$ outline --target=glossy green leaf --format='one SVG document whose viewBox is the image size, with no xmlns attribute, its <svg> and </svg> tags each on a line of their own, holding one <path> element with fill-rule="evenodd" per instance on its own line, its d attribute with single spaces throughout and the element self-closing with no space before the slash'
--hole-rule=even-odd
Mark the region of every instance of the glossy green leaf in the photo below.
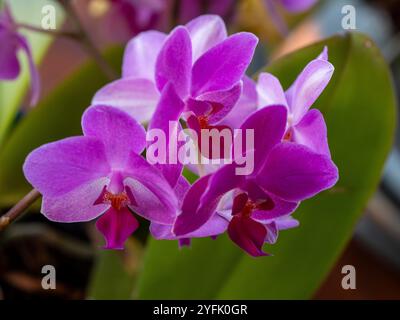
<svg viewBox="0 0 400 320">
<path fill-rule="evenodd" d="M 172 298 L 193 299 L 231 298 L 248 299 L 305 299 L 311 297 L 329 271 L 351 235 L 355 224 L 367 202 L 377 186 L 386 157 L 391 147 L 395 124 L 395 100 L 389 70 L 376 46 L 365 36 L 358 33 L 335 37 L 296 52 L 271 64 L 267 70 L 280 78 L 286 89 L 305 65 L 320 53 L 324 45 L 329 46 L 330 60 L 337 69 L 330 85 L 315 105 L 323 112 L 327 122 L 332 156 L 339 168 L 340 180 L 335 187 L 302 204 L 295 214 L 301 225 L 295 229 L 281 232 L 277 245 L 264 247 L 266 251 L 271 252 L 275 256 L 255 259 L 249 257 L 238 249 L 223 235 L 214 241 L 210 239 L 194 239 L 192 248 L 179 250 L 176 241 L 150 241 L 139 285 L 139 298 L 154 299 Z"/>
<path fill-rule="evenodd" d="M 89 63 L 76 72 L 26 116 L 18 125 L 4 146 L 0 151 L 0 203 L 4 205 L 11 204 L 19 199 L 30 190 L 30 186 L 26 181 L 23 175 L 22 166 L 27 155 L 35 148 L 45 143 L 70 136 L 82 134 L 80 124 L 83 111 L 90 105 L 92 97 L 98 89 L 108 82 L 99 68 L 93 63 Z M 117 70 L 121 64 L 122 54 L 121 49 L 110 51 L 110 60 Z"/>
<path fill-rule="evenodd" d="M 21 65 L 21 73 L 17 79 L 13 81 L 0 81 L 0 146 L 2 145 L 7 134 L 20 108 L 24 98 L 29 88 L 30 76 L 26 55 L 20 51 L 19 58 Z M 42 8 L 49 4 L 56 9 L 56 26 L 61 26 L 64 20 L 64 13 L 56 1 L 48 0 L 37 0 L 33 1 L 19 0 L 8 1 L 13 16 L 18 23 L 29 24 L 35 26 L 40 26 L 43 17 Z M 35 62 L 39 64 L 46 52 L 48 48 L 54 39 L 54 37 L 40 33 L 20 29 L 20 32 L 25 35 L 30 45 Z"/>
<path fill-rule="evenodd" d="M 134 293 L 133 290 L 135 281 L 136 281 L 138 261 L 141 257 L 142 251 L 143 249 L 138 246 L 132 246 L 132 242 L 130 242 L 126 251 L 120 251 L 104 250 L 99 252 L 89 286 L 88 298 L 97 300 L 110 299 L 118 300 L 121 299 L 128 299 L 132 297 Z M 136 254 L 130 258 L 129 254 Z"/>
</svg>

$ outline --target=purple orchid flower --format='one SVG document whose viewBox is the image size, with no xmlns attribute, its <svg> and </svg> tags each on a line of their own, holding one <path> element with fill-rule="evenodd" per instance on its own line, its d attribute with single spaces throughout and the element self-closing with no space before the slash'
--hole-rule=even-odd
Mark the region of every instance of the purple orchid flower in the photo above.
<svg viewBox="0 0 400 320">
<path fill-rule="evenodd" d="M 186 25 L 176 27 L 169 36 L 157 31 L 143 32 L 131 40 L 127 46 L 124 57 L 122 78 L 102 88 L 94 97 L 93 104 L 108 105 L 123 109 L 140 122 L 146 122 L 150 120 L 159 101 L 161 92 L 168 83 L 172 84 L 178 96 L 184 103 L 185 107 L 183 111 L 193 117 L 191 123 L 196 124 L 200 127 L 208 127 L 217 123 L 229 112 L 238 100 L 240 96 L 242 84 L 241 80 L 251 60 L 258 41 L 254 35 L 244 32 L 235 34 L 228 37 L 224 22 L 220 17 L 212 15 L 203 15 L 191 21 Z"/>
<path fill-rule="evenodd" d="M 284 105 L 288 111 L 287 127 L 285 134 L 285 140 L 304 145 L 319 153 L 330 155 L 327 136 L 327 128 L 323 116 L 319 110 L 310 108 L 322 93 L 329 83 L 334 71 L 334 67 L 328 60 L 328 50 L 326 46 L 320 55 L 306 66 L 288 90 L 284 92 L 279 80 L 271 74 L 267 73 L 260 73 L 257 84 L 249 78 L 246 79 L 246 84 L 243 88 L 243 93 L 238 103 L 225 118 L 221 121 L 220 125 L 224 125 L 232 127 L 237 127 L 241 122 L 245 114 L 248 114 L 257 109 L 279 104 Z"/>
<path fill-rule="evenodd" d="M 28 155 L 24 165 L 24 172 L 27 179 L 43 196 L 41 212 L 50 220 L 60 222 L 71 222 L 88 221 L 100 217 L 95 225 L 104 236 L 106 241 L 105 248 L 122 249 L 126 240 L 138 227 L 138 223 L 130 210 L 149 220 L 162 224 L 171 224 L 175 220 L 178 203 L 175 192 L 159 171 L 139 155 L 145 149 L 145 129 L 123 111 L 114 108 L 102 106 L 89 107 L 82 119 L 83 136 L 68 138 L 41 146 Z"/>
<path fill-rule="evenodd" d="M 30 104 L 35 105 L 38 100 L 40 92 L 40 84 L 39 75 L 33 60 L 32 53 L 28 42 L 25 37 L 17 32 L 17 26 L 11 14 L 11 12 L 7 4 L 5 4 L 3 9 L 0 13 L 0 41 L 1 45 L 0 50 L 0 80 L 14 80 L 20 75 L 20 65 L 17 54 L 20 49 L 26 53 L 28 60 L 31 76 L 31 95 Z"/>
<path fill-rule="evenodd" d="M 213 174 L 199 179 L 186 194 L 182 207 L 182 212 L 177 218 L 173 228 L 172 234 L 178 237 L 186 237 L 194 235 L 198 232 L 208 235 L 221 233 L 227 230 L 230 237 L 236 244 L 252 256 L 266 255 L 262 250 L 263 242 L 272 242 L 276 240 L 278 230 L 296 226 L 297 222 L 291 218 L 290 214 L 295 210 L 301 201 L 311 197 L 322 191 L 331 187 L 337 182 L 338 176 L 337 168 L 328 156 L 314 152 L 308 147 L 283 140 L 285 135 L 287 115 L 287 108 L 278 105 L 258 110 L 248 117 L 240 129 L 254 129 L 255 138 L 254 145 L 254 150 L 245 150 L 254 153 L 255 166 L 253 174 L 246 176 L 239 176 L 235 174 L 237 165 L 233 164 L 225 165 Z M 165 232 L 166 227 L 158 228 L 158 236 L 165 236 L 159 229 Z"/>
<path fill-rule="evenodd" d="M 303 12 L 309 9 L 313 6 L 319 1 L 317 0 L 278 0 L 283 7 L 288 11 L 294 13 L 298 13 Z"/>
<path fill-rule="evenodd" d="M 139 32 L 148 30 L 155 27 L 161 19 L 163 12 L 166 8 L 166 4 L 167 4 L 165 0 L 111 0 L 114 11 L 113 18 L 124 17 L 133 35 Z"/>
<path fill-rule="evenodd" d="M 305 67 L 295 81 L 285 93 L 278 79 L 272 75 L 267 73 L 260 73 L 257 86 L 258 98 L 258 107 L 264 107 L 277 104 L 284 105 L 288 110 L 288 118 L 285 139 L 294 142 L 307 146 L 315 152 L 330 155 L 327 137 L 327 128 L 322 114 L 319 110 L 310 108 L 321 94 L 329 83 L 334 71 L 334 67 L 328 60 L 328 52 L 326 46 L 322 53 Z"/>
</svg>

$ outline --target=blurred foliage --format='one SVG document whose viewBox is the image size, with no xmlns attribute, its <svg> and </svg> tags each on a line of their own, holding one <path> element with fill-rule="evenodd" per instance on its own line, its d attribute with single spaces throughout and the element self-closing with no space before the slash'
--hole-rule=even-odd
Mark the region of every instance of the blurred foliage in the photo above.
<svg viewBox="0 0 400 320">
<path fill-rule="evenodd" d="M 21 64 L 21 73 L 16 81 L 4 81 L 0 82 L 0 149 L 4 142 L 24 100 L 25 96 L 29 89 L 30 77 L 26 55 L 20 51 L 19 55 Z M 61 26 L 64 20 L 64 15 L 63 11 L 55 1 L 47 0 L 37 0 L 33 1 L 19 0 L 8 1 L 13 16 L 17 22 L 22 22 L 36 26 L 38 26 L 38 22 L 42 20 L 42 8 L 46 5 L 53 5 L 56 9 L 56 22 L 57 26 Z M 35 62 L 39 64 L 46 52 L 48 48 L 54 39 L 54 37 L 40 33 L 28 31 L 21 29 L 19 31 L 26 36 L 30 44 L 32 52 Z"/>
<path fill-rule="evenodd" d="M 99 252 L 89 288 L 88 297 L 91 299 L 115 299 L 113 300 L 134 298 L 135 293 L 134 289 L 137 279 L 138 273 L 141 267 L 141 263 L 143 260 L 143 245 L 133 237 L 126 242 L 126 250 L 122 251 L 103 250 Z"/>
<path fill-rule="evenodd" d="M 320 53 L 325 44 L 329 47 L 330 59 L 337 70 L 330 84 L 316 104 L 326 118 L 332 155 L 339 168 L 340 180 L 334 188 L 304 202 L 294 215 L 300 220 L 300 227 L 281 233 L 276 245 L 265 248 L 275 256 L 256 259 L 249 257 L 228 240 L 225 234 L 214 241 L 210 239 L 195 239 L 191 248 L 178 250 L 176 241 L 161 241 L 151 240 L 146 251 L 145 261 L 139 284 L 139 298 L 152 299 L 213 299 L 306 299 L 311 297 L 332 266 L 351 235 L 355 224 L 371 195 L 377 187 L 383 166 L 392 143 L 395 125 L 395 99 L 389 70 L 378 49 L 369 38 L 360 34 L 349 34 L 334 37 L 286 56 L 268 66 L 266 70 L 278 76 L 286 88 L 293 82 L 296 76 L 306 64 Z"/>
<path fill-rule="evenodd" d="M 280 44 L 280 43 L 284 38 L 286 36 L 281 34 L 274 23 L 274 20 L 271 16 L 271 14 L 266 7 L 265 0 L 240 0 L 238 5 L 237 14 L 237 25 L 236 29 L 241 31 L 243 30 L 255 33 L 262 41 L 267 40 L 267 45 L 273 47 Z M 276 0 L 277 7 L 276 5 L 277 13 L 280 17 L 283 23 L 287 24 L 288 28 L 291 29 L 301 22 L 312 13 L 318 5 L 311 9 L 302 13 L 292 14 L 288 13 L 283 7 L 278 4 Z"/>
</svg>

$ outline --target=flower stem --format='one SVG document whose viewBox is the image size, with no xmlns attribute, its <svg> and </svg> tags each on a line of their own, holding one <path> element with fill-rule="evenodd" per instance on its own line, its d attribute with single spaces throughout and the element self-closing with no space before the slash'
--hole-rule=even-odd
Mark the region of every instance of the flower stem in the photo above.
<svg viewBox="0 0 400 320">
<path fill-rule="evenodd" d="M 77 26 L 80 37 L 79 40 L 83 47 L 89 55 L 93 58 L 110 81 L 117 79 L 119 77 L 115 71 L 108 63 L 101 54 L 96 46 L 84 28 L 77 14 L 72 5 L 71 0 L 58 0 L 60 4 L 64 7 L 64 9 L 70 18 L 74 23 Z"/>
<path fill-rule="evenodd" d="M 15 206 L 10 209 L 7 213 L 0 217 L 0 231 L 4 229 L 11 223 L 22 215 L 36 200 L 40 198 L 41 194 L 35 189 L 33 189 L 18 202 Z"/>
</svg>

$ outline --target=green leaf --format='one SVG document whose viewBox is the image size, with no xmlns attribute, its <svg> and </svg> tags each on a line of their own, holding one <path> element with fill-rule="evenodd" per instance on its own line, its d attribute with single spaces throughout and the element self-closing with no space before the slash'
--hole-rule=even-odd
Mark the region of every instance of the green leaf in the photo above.
<svg viewBox="0 0 400 320">
<path fill-rule="evenodd" d="M 131 238 L 126 244 L 126 249 L 123 251 L 103 250 L 99 252 L 96 263 L 89 286 L 89 291 L 88 295 L 89 299 L 103 300 L 104 299 L 112 299 L 116 300 L 132 298 L 135 293 L 133 290 L 135 284 L 137 280 L 137 276 L 143 253 L 143 245 L 139 243 L 136 239 Z"/>
<path fill-rule="evenodd" d="M 0 151 L 0 204 L 9 205 L 18 200 L 32 188 L 26 181 L 22 171 L 22 166 L 27 155 L 34 149 L 42 144 L 70 136 L 77 135 L 81 135 L 81 117 L 84 110 L 90 105 L 92 97 L 98 89 L 108 82 L 99 68 L 94 63 L 90 63 L 83 66 L 80 70 L 75 73 L 46 98 L 21 121 L 4 146 Z M 121 49 L 116 49 L 109 53 L 110 62 L 118 69 L 121 64 L 122 54 Z"/>
<path fill-rule="evenodd" d="M 379 51 L 369 38 L 360 34 L 349 34 L 334 37 L 291 54 L 271 64 L 267 70 L 280 78 L 286 89 L 305 65 L 320 53 L 324 45 L 328 45 L 331 61 L 337 70 L 328 88 L 316 103 L 326 118 L 332 155 L 339 168 L 340 180 L 335 187 L 302 204 L 294 215 L 301 223 L 299 228 L 281 232 L 276 245 L 265 247 L 275 256 L 255 259 L 243 253 L 223 235 L 214 241 L 209 239 L 194 239 L 192 248 L 179 250 L 176 242 L 151 240 L 148 247 L 142 274 L 139 280 L 139 298 L 152 299 L 211 299 L 215 298 L 226 299 L 305 299 L 311 297 L 329 271 L 351 235 L 355 224 L 367 202 L 377 186 L 385 160 L 392 144 L 395 125 L 395 98 L 389 70 Z"/>
<path fill-rule="evenodd" d="M 0 147 L 3 143 L 20 108 L 24 98 L 30 86 L 30 75 L 26 55 L 20 51 L 19 56 L 19 60 L 21 64 L 21 73 L 17 79 L 13 81 L 0 81 Z M 42 8 L 47 5 L 51 5 L 55 7 L 56 11 L 56 26 L 61 26 L 64 20 L 64 15 L 63 11 L 55 1 L 49 0 L 37 0 L 33 1 L 19 0 L 8 1 L 13 16 L 18 23 L 23 23 L 36 26 L 40 26 L 42 19 Z M 33 57 L 35 62 L 39 64 L 46 52 L 48 48 L 54 39 L 54 37 L 40 33 L 20 29 L 19 31 L 25 35 L 31 47 Z"/>
</svg>

